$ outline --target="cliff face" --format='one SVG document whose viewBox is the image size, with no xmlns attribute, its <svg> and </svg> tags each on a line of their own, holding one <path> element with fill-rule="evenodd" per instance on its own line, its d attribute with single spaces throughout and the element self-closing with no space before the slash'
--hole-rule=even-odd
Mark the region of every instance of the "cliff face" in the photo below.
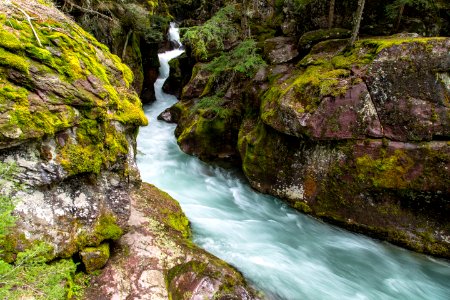
<svg viewBox="0 0 450 300">
<path fill-rule="evenodd" d="M 135 138 L 139 126 L 147 124 L 139 99 L 130 86 L 133 79 L 131 71 L 94 38 L 53 7 L 33 2 L 15 1 L 16 5 L 1 3 L 0 26 L 0 101 L 1 105 L 0 128 L 0 159 L 5 162 L 16 163 L 19 170 L 14 179 L 24 186 L 20 191 L 10 191 L 19 200 L 14 213 L 19 217 L 17 232 L 24 233 L 10 237 L 12 245 L 19 249 L 24 245 L 24 241 L 43 240 L 54 246 L 55 255 L 68 257 L 87 246 L 98 246 L 103 240 L 118 239 L 122 232 L 121 226 L 125 224 L 129 214 L 129 187 L 139 179 L 134 159 L 135 153 Z M 33 29 L 28 22 L 25 12 L 33 17 Z"/>
<path fill-rule="evenodd" d="M 177 133 L 179 146 L 185 151 L 207 160 L 228 159 L 240 155 L 243 171 L 254 188 L 284 198 L 294 207 L 306 213 L 312 214 L 355 231 L 362 232 L 422 252 L 449 257 L 449 225 L 448 221 L 450 185 L 449 106 L 450 40 L 446 38 L 416 38 L 400 35 L 391 37 L 362 39 L 351 49 L 346 48 L 347 40 L 329 40 L 318 44 L 300 61 L 295 39 L 284 37 L 271 38 L 255 46 L 264 48 L 264 58 L 269 65 L 264 67 L 264 63 L 255 63 L 255 56 L 248 55 L 239 63 L 233 63 L 238 46 L 214 60 L 196 64 L 190 81 L 183 89 L 181 102 L 174 106 L 164 118 L 178 121 Z M 256 67 L 250 77 L 238 72 L 240 65 Z"/>
</svg>

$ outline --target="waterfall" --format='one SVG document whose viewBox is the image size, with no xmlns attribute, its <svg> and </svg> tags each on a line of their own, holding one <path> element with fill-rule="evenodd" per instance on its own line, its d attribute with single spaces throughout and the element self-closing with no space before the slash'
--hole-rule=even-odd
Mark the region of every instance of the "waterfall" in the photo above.
<svg viewBox="0 0 450 300">
<path fill-rule="evenodd" d="M 169 41 L 173 43 L 176 47 L 178 49 L 182 48 L 182 44 L 180 40 L 179 29 L 176 24 L 175 22 L 170 22 L 170 27 L 168 33 L 168 37 Z"/>
<path fill-rule="evenodd" d="M 171 22 L 169 31 L 168 36 L 170 41 L 174 42 L 177 46 L 177 48 L 173 50 L 158 54 L 160 64 L 159 71 L 159 76 L 155 83 L 154 82 L 155 96 L 157 101 L 161 101 L 165 98 L 169 97 L 175 97 L 167 94 L 162 91 L 163 84 L 169 76 L 170 70 L 169 61 L 181 55 L 184 51 L 182 48 L 182 44 L 180 40 L 179 31 L 174 22 Z"/>
</svg>

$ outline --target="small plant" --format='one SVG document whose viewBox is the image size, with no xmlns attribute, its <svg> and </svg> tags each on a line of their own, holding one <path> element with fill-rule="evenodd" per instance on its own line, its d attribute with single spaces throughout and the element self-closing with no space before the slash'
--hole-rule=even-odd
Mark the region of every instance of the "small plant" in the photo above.
<svg viewBox="0 0 450 300">
<path fill-rule="evenodd" d="M 210 20 L 209 20 L 202 25 L 189 28 L 183 33 L 183 42 L 191 47 L 193 55 L 199 60 L 207 60 L 211 56 L 210 51 L 212 50 L 219 51 L 224 49 L 224 40 L 232 36 L 238 36 L 238 31 L 237 26 L 233 22 L 237 14 L 235 5 L 229 5 L 219 10 Z"/>
<path fill-rule="evenodd" d="M 210 97 L 205 97 L 201 98 L 197 104 L 193 106 L 191 110 L 192 112 L 196 112 L 202 110 L 214 113 L 217 116 L 222 119 L 226 119 L 230 117 L 232 115 L 232 111 L 231 110 L 224 107 L 223 108 L 224 100 L 224 99 L 220 97 L 216 96 L 212 96 Z"/>
<path fill-rule="evenodd" d="M 258 55 L 258 50 L 256 46 L 256 41 L 249 39 L 242 42 L 232 51 L 228 53 L 225 53 L 220 56 L 216 58 L 210 63 L 206 67 L 207 70 L 212 72 L 217 75 L 224 72 L 229 71 L 237 72 L 243 74 L 247 77 L 252 77 L 260 67 L 267 65 L 259 53 Z"/>
</svg>

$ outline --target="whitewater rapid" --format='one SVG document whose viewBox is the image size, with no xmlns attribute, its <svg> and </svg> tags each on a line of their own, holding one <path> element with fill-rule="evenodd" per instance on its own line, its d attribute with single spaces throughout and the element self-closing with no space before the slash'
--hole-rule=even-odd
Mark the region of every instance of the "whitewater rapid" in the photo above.
<svg viewBox="0 0 450 300">
<path fill-rule="evenodd" d="M 450 266 L 448 262 L 417 254 L 403 249 L 334 227 L 294 211 L 277 198 L 256 193 L 238 171 L 231 171 L 209 165 L 180 151 L 173 133 L 175 125 L 156 120 L 159 113 L 177 102 L 176 97 L 164 93 L 161 89 L 169 70 L 168 61 L 182 53 L 181 49 L 160 54 L 160 77 L 155 84 L 156 102 L 144 108 L 150 123 L 148 127 L 141 128 L 138 138 L 138 150 L 137 161 L 143 180 L 153 184 L 167 192 L 179 202 L 191 222 L 195 243 L 238 268 L 251 284 L 265 293 L 269 299 L 421 299 L 450 300 Z"/>
</svg>

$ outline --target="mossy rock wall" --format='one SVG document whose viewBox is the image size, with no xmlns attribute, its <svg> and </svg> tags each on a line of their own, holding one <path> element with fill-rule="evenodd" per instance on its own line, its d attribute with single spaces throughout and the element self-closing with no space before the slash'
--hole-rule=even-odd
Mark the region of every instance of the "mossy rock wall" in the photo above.
<svg viewBox="0 0 450 300">
<path fill-rule="evenodd" d="M 231 76 L 228 69 L 207 69 L 214 63 L 196 64 L 191 80 L 183 89 L 182 100 L 173 108 L 178 124 L 176 132 L 180 146 L 184 151 L 202 157 L 213 157 L 222 149 L 231 149 L 237 145 L 245 174 L 255 189 L 283 198 L 295 208 L 358 232 L 367 234 L 421 252 L 449 258 L 449 223 L 444 216 L 449 213 L 449 133 L 448 105 L 449 38 L 413 38 L 406 36 L 394 36 L 382 38 L 360 39 L 352 49 L 347 48 L 346 40 L 329 40 L 316 44 L 300 62 L 263 66 L 249 80 Z M 223 123 L 219 130 L 214 130 L 216 119 L 207 117 L 220 115 L 227 107 L 238 107 L 234 114 L 237 123 Z M 224 133 L 235 132 L 236 125 L 240 127 L 238 136 L 228 139 Z M 210 130 L 197 130 L 207 123 Z"/>
<path fill-rule="evenodd" d="M 448 97 L 450 90 L 447 79 L 450 69 L 449 38 L 416 39 L 392 37 L 359 41 L 353 50 L 345 50 L 345 45 L 339 40 L 320 43 L 294 68 L 289 68 L 278 74 L 269 74 L 269 83 L 261 92 L 261 105 L 259 115 L 244 120 L 239 135 L 239 149 L 243 163 L 243 170 L 253 186 L 259 190 L 286 199 L 293 207 L 355 231 L 371 235 L 417 251 L 449 258 L 449 222 L 445 216 L 449 213 L 450 146 L 449 141 Z"/>
<path fill-rule="evenodd" d="M 129 213 L 129 201 L 128 190 L 130 185 L 139 182 L 139 176 L 134 159 L 138 126 L 148 124 L 138 97 L 132 88 L 133 75 L 129 68 L 125 65 L 103 45 L 49 3 L 15 1 L 18 6 L 6 3 L 0 4 L 0 157 L 2 161 L 17 163 L 19 170 L 14 180 L 24 185 L 22 190 L 8 192 L 19 199 L 14 213 L 19 216 L 17 231 L 24 233 L 25 238 L 31 240 L 44 240 L 53 246 L 57 256 L 69 256 L 86 246 L 97 246 L 104 240 L 113 240 L 119 237 Z M 32 23 L 41 44 L 37 40 L 19 6 L 32 17 Z"/>
<path fill-rule="evenodd" d="M 448 213 L 450 208 L 449 197 L 449 180 L 450 150 L 447 142 L 409 143 L 381 141 L 381 140 L 313 142 L 282 134 L 265 125 L 261 121 L 248 119 L 243 123 L 239 138 L 239 149 L 242 156 L 243 170 L 253 187 L 265 193 L 269 193 L 284 199 L 295 208 L 303 212 L 314 215 L 341 226 L 388 241 L 419 252 L 450 258 Z"/>
</svg>

